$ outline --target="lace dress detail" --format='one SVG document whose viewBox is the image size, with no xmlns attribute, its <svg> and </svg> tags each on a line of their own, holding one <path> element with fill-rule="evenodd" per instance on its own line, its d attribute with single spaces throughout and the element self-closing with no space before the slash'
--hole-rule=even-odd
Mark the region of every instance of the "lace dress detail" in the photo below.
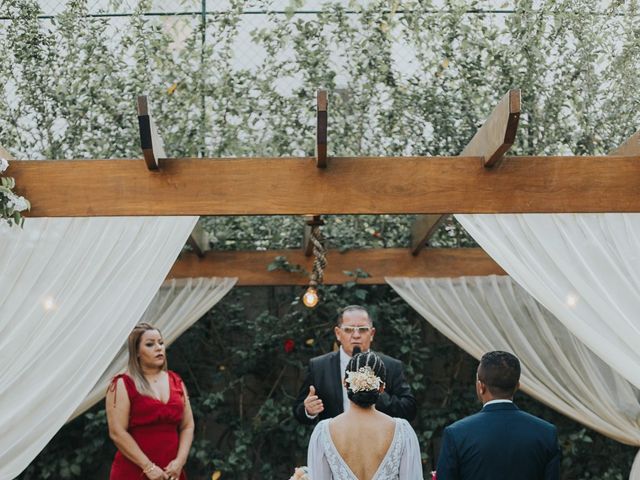
<svg viewBox="0 0 640 480">
<path fill-rule="evenodd" d="M 407 434 L 406 427 L 410 427 L 406 421 L 395 417 L 396 426 L 393 439 L 389 448 L 375 474 L 371 480 L 399 480 L 401 459 L 407 442 Z M 328 463 L 332 476 L 332 480 L 358 480 L 358 479 L 341 457 L 332 441 L 329 430 L 329 420 L 324 420 L 318 424 L 319 434 L 318 440 Z M 326 480 L 324 479 L 318 479 L 311 477 L 315 480 Z"/>
</svg>

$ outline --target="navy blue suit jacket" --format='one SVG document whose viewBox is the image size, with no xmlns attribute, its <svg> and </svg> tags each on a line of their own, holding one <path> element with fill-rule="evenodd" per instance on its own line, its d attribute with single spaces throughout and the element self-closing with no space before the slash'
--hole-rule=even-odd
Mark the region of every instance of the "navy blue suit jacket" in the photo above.
<svg viewBox="0 0 640 480">
<path fill-rule="evenodd" d="M 552 424 L 520 410 L 511 402 L 487 405 L 478 413 L 463 419 L 445 428 L 437 468 L 437 480 L 559 480 L 561 454 L 559 449 L 556 428 Z"/>
</svg>

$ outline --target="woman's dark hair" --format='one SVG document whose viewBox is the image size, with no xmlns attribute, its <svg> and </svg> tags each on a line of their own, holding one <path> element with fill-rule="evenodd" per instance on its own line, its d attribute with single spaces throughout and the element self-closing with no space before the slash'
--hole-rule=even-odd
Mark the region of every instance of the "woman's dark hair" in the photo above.
<svg viewBox="0 0 640 480">
<path fill-rule="evenodd" d="M 386 368 L 379 356 L 372 352 L 366 352 L 364 353 L 358 353 L 353 356 L 347 365 L 345 373 L 345 378 L 347 394 L 349 399 L 361 407 L 368 407 L 375 404 L 379 397 L 380 393 L 378 388 L 374 388 L 365 390 L 353 391 L 347 380 L 349 372 L 357 372 L 362 368 L 369 367 L 375 376 L 379 378 L 382 386 L 386 380 Z"/>
</svg>

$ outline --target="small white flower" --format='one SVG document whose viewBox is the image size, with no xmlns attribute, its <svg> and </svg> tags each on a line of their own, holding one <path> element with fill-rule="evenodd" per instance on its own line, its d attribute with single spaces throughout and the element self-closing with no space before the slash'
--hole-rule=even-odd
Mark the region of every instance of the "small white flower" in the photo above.
<svg viewBox="0 0 640 480">
<path fill-rule="evenodd" d="M 9 165 L 8 160 L 4 158 L 0 157 L 0 173 L 4 172 L 8 167 Z"/>
<path fill-rule="evenodd" d="M 21 212 L 30 208 L 29 202 L 23 197 L 21 196 L 16 196 L 13 202 L 15 211 Z"/>
<path fill-rule="evenodd" d="M 12 192 L 5 194 L 7 200 L 7 207 L 15 211 L 20 212 L 29 209 L 30 207 L 29 203 L 24 197 L 16 195 Z"/>
</svg>

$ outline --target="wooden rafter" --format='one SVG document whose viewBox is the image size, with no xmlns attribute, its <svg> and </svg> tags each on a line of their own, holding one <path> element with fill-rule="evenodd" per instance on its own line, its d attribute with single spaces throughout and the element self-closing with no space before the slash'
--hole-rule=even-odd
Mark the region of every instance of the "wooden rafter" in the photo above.
<svg viewBox="0 0 640 480">
<path fill-rule="evenodd" d="M 430 214 L 426 215 L 418 215 L 412 226 L 411 239 L 411 251 L 412 255 L 416 255 L 425 247 L 429 240 L 442 224 L 443 224 L 447 217 L 446 215 L 434 214 Z"/>
<path fill-rule="evenodd" d="M 610 152 L 609 151 L 609 155 L 623 155 L 640 156 L 640 130 L 634 134 L 621 145 L 615 149 Z"/>
<path fill-rule="evenodd" d="M 505 154 L 514 143 L 520 116 L 521 100 L 520 90 L 512 89 L 502 98 L 491 114 L 462 151 L 461 156 L 482 156 L 483 165 L 488 168 L 494 168 L 498 166 Z"/>
<path fill-rule="evenodd" d="M 166 158 L 164 147 L 164 143 L 157 130 L 154 120 L 150 113 L 147 96 L 143 95 L 137 97 L 138 118 L 140 134 L 141 146 L 146 164 L 149 170 L 156 171 L 160 169 L 160 159 Z"/>
<path fill-rule="evenodd" d="M 486 275 L 505 275 L 504 271 L 480 248 L 460 249 L 427 249 L 418 257 L 411 256 L 409 249 L 367 249 L 346 251 L 330 250 L 328 254 L 331 260 L 324 272 L 324 284 L 342 284 L 355 278 L 344 273 L 346 271 L 355 272 L 358 268 L 368 273 L 370 277 L 357 279 L 358 283 L 367 284 L 385 284 L 384 277 L 400 276 L 415 277 L 448 277 Z M 268 271 L 267 266 L 278 256 L 285 256 L 291 265 L 301 265 L 307 272 L 311 271 L 313 259 L 304 255 L 302 249 L 296 250 L 262 251 L 208 251 L 204 258 L 199 258 L 194 254 L 184 254 L 176 261 L 167 278 L 210 277 L 218 276 L 239 277 L 239 285 L 252 286 L 263 285 L 307 285 L 309 281 L 308 274 L 304 272 Z"/>
<path fill-rule="evenodd" d="M 316 143 L 316 166 L 319 168 L 327 168 L 327 158 L 328 113 L 328 96 L 327 91 L 323 89 L 319 89 L 317 92 L 317 120 Z"/>
<path fill-rule="evenodd" d="M 203 258 L 205 254 L 209 249 L 209 237 L 208 233 L 202 226 L 199 221 L 194 228 L 187 241 L 187 244 L 191 247 L 193 251 L 199 258 Z"/>
<path fill-rule="evenodd" d="M 476 156 L 481 157 L 483 166 L 487 168 L 494 168 L 498 167 L 505 154 L 514 142 L 519 121 L 521 104 L 520 95 L 520 90 L 512 89 L 503 97 L 490 115 L 463 150 L 460 156 Z M 415 256 L 427 245 L 430 238 L 445 220 L 448 215 L 432 215 L 428 216 L 420 215 L 416 219 L 412 231 L 412 251 Z"/>
<path fill-rule="evenodd" d="M 481 167 L 478 157 L 413 157 L 337 158 L 330 169 L 316 169 L 312 158 L 192 159 L 166 159 L 160 172 L 149 172 L 142 168 L 143 160 L 96 160 L 12 161 L 6 174 L 16 178 L 17 193 L 31 200 L 31 217 L 141 215 L 304 215 L 313 209 L 315 214 L 368 214 L 489 213 L 640 212 L 640 157 L 634 156 L 506 157 L 498 170 Z"/>
<path fill-rule="evenodd" d="M 14 158 L 11 154 L 10 152 L 9 152 L 1 146 L 0 147 L 0 157 L 1 157 L 7 160 L 13 160 Z"/>
</svg>

